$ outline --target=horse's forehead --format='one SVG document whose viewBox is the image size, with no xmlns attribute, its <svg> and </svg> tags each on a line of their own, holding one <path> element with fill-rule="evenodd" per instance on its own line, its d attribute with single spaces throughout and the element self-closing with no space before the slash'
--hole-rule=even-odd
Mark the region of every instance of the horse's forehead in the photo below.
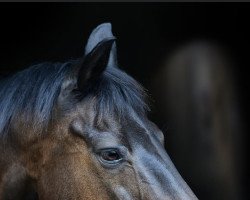
<svg viewBox="0 0 250 200">
<path fill-rule="evenodd" d="M 146 122 L 148 120 L 147 119 L 144 115 L 143 117 L 134 110 L 130 107 L 132 106 L 127 106 L 127 110 L 120 113 L 110 110 L 109 109 L 100 111 L 96 108 L 98 107 L 95 100 L 91 99 L 90 99 L 83 102 L 76 107 L 76 116 L 81 116 L 85 123 L 92 126 L 96 127 L 97 126 L 109 128 L 117 130 L 117 131 L 121 129 L 128 129 L 132 128 L 133 129 L 138 128 L 146 130 L 148 126 Z"/>
<path fill-rule="evenodd" d="M 93 104 L 83 105 L 77 106 L 77 107 L 69 116 L 68 118 L 70 125 L 76 123 L 84 131 L 91 132 L 97 132 L 95 133 L 102 132 L 106 132 L 119 133 L 120 131 L 120 127 L 119 120 L 118 120 L 113 116 L 106 113 L 105 116 L 101 116 L 95 109 Z"/>
</svg>

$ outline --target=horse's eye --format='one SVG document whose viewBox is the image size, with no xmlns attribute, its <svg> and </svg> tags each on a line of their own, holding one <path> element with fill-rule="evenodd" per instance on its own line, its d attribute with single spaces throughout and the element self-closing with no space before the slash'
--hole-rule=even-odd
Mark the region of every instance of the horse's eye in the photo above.
<svg viewBox="0 0 250 200">
<path fill-rule="evenodd" d="M 103 160 L 110 163 L 114 163 L 118 162 L 122 160 L 122 157 L 118 149 L 105 149 L 101 151 L 100 154 L 100 155 L 102 159 Z"/>
</svg>

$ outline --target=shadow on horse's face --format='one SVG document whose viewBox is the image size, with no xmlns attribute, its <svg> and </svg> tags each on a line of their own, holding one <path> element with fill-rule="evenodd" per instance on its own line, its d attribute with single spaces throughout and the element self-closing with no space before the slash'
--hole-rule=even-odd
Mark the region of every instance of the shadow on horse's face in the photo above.
<svg viewBox="0 0 250 200">
<path fill-rule="evenodd" d="M 70 73 L 64 77 L 58 96 L 55 98 L 56 102 L 53 106 L 51 118 L 43 134 L 33 134 L 36 128 L 25 128 L 26 136 L 21 148 L 19 163 L 22 167 L 17 166 L 14 171 L 9 170 L 9 175 L 0 174 L 0 178 L 10 176 L 21 171 L 23 175 L 13 184 L 7 180 L 0 182 L 0 197 L 2 192 L 7 197 L 12 188 L 21 183 L 23 179 L 28 180 L 27 187 L 32 194 L 36 193 L 39 199 L 73 199 L 77 200 L 86 199 L 146 199 L 197 199 L 176 170 L 163 147 L 163 134 L 154 124 L 147 119 L 145 110 L 146 106 L 143 99 L 143 90 L 134 80 L 116 67 L 115 50 L 114 38 L 109 24 L 104 24 L 93 30 L 86 47 L 86 54 L 83 60 L 78 62 Z M 6 182 L 10 183 L 6 190 L 1 185 Z M 17 133 L 20 128 L 20 124 L 15 126 Z M 42 109 L 46 106 L 42 100 Z M 46 91 L 50 88 L 46 86 Z"/>
</svg>

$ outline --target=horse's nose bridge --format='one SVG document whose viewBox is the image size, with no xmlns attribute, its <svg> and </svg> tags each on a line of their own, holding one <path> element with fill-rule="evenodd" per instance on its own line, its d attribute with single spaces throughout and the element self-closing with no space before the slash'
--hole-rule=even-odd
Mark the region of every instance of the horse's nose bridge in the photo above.
<svg viewBox="0 0 250 200">
<path fill-rule="evenodd" d="M 143 155 L 140 160 L 137 164 L 138 170 L 138 176 L 141 182 L 150 186 L 155 187 L 156 187 L 158 191 L 160 187 L 163 191 L 171 182 L 173 182 L 171 173 L 167 168 L 167 167 L 162 159 L 149 155 Z"/>
<path fill-rule="evenodd" d="M 149 198 L 147 199 L 197 199 L 192 192 L 185 182 L 179 174 L 172 163 L 166 152 L 157 152 L 164 155 L 155 155 L 144 149 L 141 149 L 138 157 L 136 162 L 137 168 L 138 178 L 144 188 L 143 191 Z"/>
</svg>

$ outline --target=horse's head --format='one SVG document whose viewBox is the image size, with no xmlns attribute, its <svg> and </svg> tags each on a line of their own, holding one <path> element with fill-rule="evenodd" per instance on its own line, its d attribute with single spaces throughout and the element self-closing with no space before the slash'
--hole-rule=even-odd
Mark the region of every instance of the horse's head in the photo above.
<svg viewBox="0 0 250 200">
<path fill-rule="evenodd" d="M 144 93 L 142 88 L 129 76 L 117 68 L 115 39 L 112 33 L 110 24 L 102 24 L 93 31 L 86 46 L 84 58 L 75 65 L 73 71 L 64 80 L 55 106 L 53 110 L 53 116 L 47 129 L 47 133 L 34 143 L 30 148 L 28 172 L 36 183 L 36 189 L 40 199 L 197 199 L 193 193 L 178 173 L 167 154 L 163 145 L 163 133 L 146 116 L 147 107 L 144 101 Z"/>
</svg>

